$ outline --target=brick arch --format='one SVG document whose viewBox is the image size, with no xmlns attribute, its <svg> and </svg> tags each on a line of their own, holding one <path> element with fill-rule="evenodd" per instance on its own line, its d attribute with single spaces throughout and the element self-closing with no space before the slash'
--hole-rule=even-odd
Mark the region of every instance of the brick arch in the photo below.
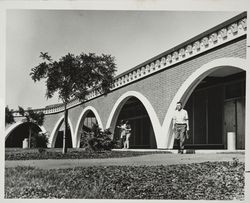
<svg viewBox="0 0 250 203">
<path fill-rule="evenodd" d="M 155 111 L 153 107 L 147 98 L 142 94 L 136 91 L 128 91 L 120 96 L 114 105 L 109 115 L 106 126 L 106 129 L 110 128 L 111 132 L 114 132 L 115 126 L 116 123 L 120 112 L 126 101 L 132 97 L 135 97 L 140 100 L 140 101 L 144 106 L 149 116 L 150 120 L 152 124 L 153 130 L 155 135 L 157 146 L 158 146 L 159 137 L 161 132 L 161 126 L 159 120 Z"/>
<path fill-rule="evenodd" d="M 48 148 L 49 147 L 53 148 L 55 145 L 56 137 L 59 129 L 64 119 L 64 114 L 57 122 L 53 129 L 53 130 L 49 138 L 49 144 Z M 71 133 L 72 145 L 72 147 L 74 143 L 72 142 L 74 141 L 73 136 L 74 135 L 73 132 L 73 126 L 70 119 L 68 117 L 68 122 L 70 129 Z"/>
<path fill-rule="evenodd" d="M 92 111 L 94 114 L 97 120 L 99 126 L 103 131 L 103 125 L 100 117 L 97 111 L 94 107 L 90 106 L 86 106 L 88 107 L 84 108 L 78 119 L 75 131 L 74 138 L 73 138 L 75 141 L 75 146 L 73 146 L 79 148 L 80 146 L 80 141 L 79 143 L 80 135 L 80 130 L 86 116 L 89 111 Z"/>
<path fill-rule="evenodd" d="M 5 142 L 13 130 L 20 126 L 21 125 L 25 123 L 26 122 L 19 121 L 17 122 L 16 122 L 8 127 L 6 131 L 5 132 Z M 41 126 L 37 125 L 43 133 L 46 133 L 47 132 L 44 127 L 45 126 Z M 35 122 L 34 124 L 36 125 Z"/>
<path fill-rule="evenodd" d="M 233 58 L 229 57 L 231 58 L 222 58 L 214 60 L 206 64 L 205 64 L 199 68 L 188 77 L 178 90 L 169 107 L 164 119 L 162 127 L 162 132 L 160 142 L 162 145 L 159 147 L 164 148 L 173 148 L 174 140 L 173 132 L 171 127 L 172 123 L 172 119 L 176 104 L 178 101 L 182 101 L 184 105 L 186 103 L 189 97 L 198 84 L 207 76 L 214 71 L 221 68 L 225 66 L 233 67 L 242 69 L 242 70 L 246 71 L 246 61 L 245 59 L 237 58 Z"/>
</svg>

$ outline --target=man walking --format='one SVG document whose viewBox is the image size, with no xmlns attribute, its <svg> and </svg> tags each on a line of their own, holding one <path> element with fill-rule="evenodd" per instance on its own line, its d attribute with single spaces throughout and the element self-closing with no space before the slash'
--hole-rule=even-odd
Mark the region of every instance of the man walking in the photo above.
<svg viewBox="0 0 250 203">
<path fill-rule="evenodd" d="M 182 104 L 181 102 L 177 102 L 176 110 L 175 110 L 173 118 L 173 129 L 175 133 L 175 139 L 177 140 L 178 148 L 178 153 L 179 153 L 183 154 L 184 146 L 185 139 L 187 134 L 187 131 L 189 131 L 189 128 L 188 115 L 187 111 L 182 108 Z"/>
</svg>

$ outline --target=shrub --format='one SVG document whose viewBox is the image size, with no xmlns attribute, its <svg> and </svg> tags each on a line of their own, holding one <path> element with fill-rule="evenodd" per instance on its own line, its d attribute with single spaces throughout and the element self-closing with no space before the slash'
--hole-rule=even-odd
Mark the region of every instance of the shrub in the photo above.
<svg viewBox="0 0 250 203">
<path fill-rule="evenodd" d="M 97 124 L 94 124 L 92 127 L 91 132 L 83 132 L 81 138 L 80 142 L 80 146 L 84 147 L 87 150 L 99 151 L 104 150 L 110 150 L 116 147 L 117 142 L 111 138 L 113 137 L 113 136 L 109 129 L 102 131 Z"/>
<path fill-rule="evenodd" d="M 80 148 L 81 148 L 87 149 L 89 146 L 88 141 L 91 137 L 92 139 L 92 137 L 91 133 L 86 131 L 82 131 L 80 137 Z"/>
<path fill-rule="evenodd" d="M 45 148 L 38 148 L 38 152 L 41 154 L 45 153 L 46 152 Z"/>
<path fill-rule="evenodd" d="M 48 137 L 47 133 L 45 133 L 39 132 L 41 133 L 36 133 L 32 135 L 31 140 L 31 148 L 47 148 L 48 142 Z"/>
</svg>

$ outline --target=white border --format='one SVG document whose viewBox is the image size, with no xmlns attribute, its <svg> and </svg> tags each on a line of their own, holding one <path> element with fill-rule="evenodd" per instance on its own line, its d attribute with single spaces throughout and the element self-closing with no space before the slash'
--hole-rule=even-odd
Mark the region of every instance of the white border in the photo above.
<svg viewBox="0 0 250 203">
<path fill-rule="evenodd" d="M 196 0 L 133 0 L 110 0 L 76 1 L 63 1 L 57 0 L 59 1 L 10 1 L 0 2 L 0 25 L 2 29 L 0 29 L 0 45 L 0 63 L 3 68 L 1 68 L 0 81 L 1 81 L 0 90 L 0 103 L 2 112 L 0 115 L 2 123 L 1 132 L 5 134 L 4 123 L 4 119 L 2 115 L 4 115 L 5 99 L 5 30 L 6 18 L 5 20 L 6 9 L 81 9 L 92 10 L 90 9 L 99 10 L 164 10 L 195 11 L 242 11 L 246 10 L 249 11 L 250 5 L 250 0 L 204 0 L 200 1 Z M 93 202 L 101 201 L 99 202 L 112 201 L 117 202 L 118 200 L 70 200 L 62 199 L 60 202 L 76 201 L 80 202 L 84 201 Z M 249 184 L 246 184 L 245 197 L 246 197 L 245 202 L 250 202 L 250 195 L 246 195 L 250 190 Z M 1 184 L 0 189 L 0 199 L 4 199 L 4 184 Z M 4 169 L 4 152 L 0 155 L 1 159 L 1 168 Z M 247 64 L 250 64 L 250 52 L 247 50 Z M 248 98 L 247 105 L 246 112 L 250 112 L 250 102 Z M 246 149 L 250 147 L 250 139 L 246 138 Z M 249 115 L 246 113 L 246 125 L 249 125 Z M 182 202 L 185 200 L 180 200 L 176 201 L 172 200 L 164 200 L 167 202 Z M 1 180 L 4 180 L 4 170 L 1 170 Z M 4 136 L 2 136 L 2 150 L 4 151 Z M 246 90 L 248 91 L 250 86 L 250 82 L 247 82 Z M 245 163 L 248 163 L 249 151 L 246 155 L 246 159 Z M 147 200 L 147 202 L 152 202 L 159 201 L 161 200 Z M 250 40 L 248 36 L 247 41 L 247 45 L 250 45 Z M 250 79 L 250 72 L 247 75 L 247 81 Z M 127 200 L 119 200 L 121 202 L 127 202 Z M 46 200 L 45 201 L 58 201 L 58 200 Z M 37 201 L 44 201 L 44 199 L 36 200 Z M 249 130 L 245 133 L 249 135 Z M 249 183 L 249 178 L 245 179 Z M 248 28 L 250 23 L 248 19 Z M 221 202 L 229 202 L 227 201 L 218 201 Z M 24 201 L 29 201 L 25 199 Z M 7 200 L 12 201 L 16 200 Z"/>
</svg>

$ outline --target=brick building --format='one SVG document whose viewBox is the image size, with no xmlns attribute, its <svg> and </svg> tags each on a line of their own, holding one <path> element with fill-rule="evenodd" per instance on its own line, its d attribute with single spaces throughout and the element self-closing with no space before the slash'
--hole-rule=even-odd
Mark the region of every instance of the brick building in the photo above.
<svg viewBox="0 0 250 203">
<path fill-rule="evenodd" d="M 96 92 L 91 92 L 85 102 L 72 101 L 68 106 L 70 137 L 69 146 L 79 147 L 80 134 L 83 128 L 87 128 L 93 123 L 98 123 L 102 129 L 110 128 L 116 139 L 119 133 L 116 127 L 122 118 L 130 121 L 132 128 L 132 136 L 130 140 L 130 148 L 149 148 L 170 149 L 174 148 L 174 139 L 171 126 L 173 113 L 177 101 L 182 101 L 189 114 L 191 137 L 185 147 L 199 149 L 227 149 L 227 132 L 234 132 L 236 136 L 236 149 L 245 149 L 245 140 L 246 84 L 246 53 L 247 17 L 245 12 L 206 31 L 179 45 L 170 49 L 119 75 L 115 78 L 111 92 L 107 95 L 101 95 Z M 44 125 L 40 127 L 42 131 L 47 131 L 50 136 L 50 147 L 60 147 L 64 116 L 62 104 L 36 110 L 46 113 Z M 15 131 L 24 124 L 20 121 L 6 128 L 6 146 L 14 146 L 9 140 L 15 136 Z M 19 118 L 18 113 L 14 115 Z"/>
</svg>

